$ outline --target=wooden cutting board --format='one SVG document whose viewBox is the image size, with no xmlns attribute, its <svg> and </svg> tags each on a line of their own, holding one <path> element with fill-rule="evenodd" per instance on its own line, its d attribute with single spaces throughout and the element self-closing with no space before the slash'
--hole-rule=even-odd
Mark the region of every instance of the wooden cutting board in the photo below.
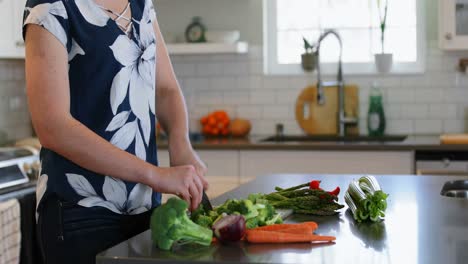
<svg viewBox="0 0 468 264">
<path fill-rule="evenodd" d="M 444 135 L 441 135 L 440 140 L 441 140 L 441 144 L 449 144 L 460 145 L 464 145 L 468 144 L 468 134 L 448 134 Z"/>
<path fill-rule="evenodd" d="M 338 129 L 337 125 L 338 119 L 338 87 L 324 87 L 325 105 L 319 105 L 317 99 L 317 88 L 315 85 L 304 88 L 299 95 L 296 102 L 296 119 L 300 127 L 309 135 L 334 135 L 338 134 Z M 355 85 L 345 85 L 345 112 L 347 116 L 358 117 L 359 109 L 359 98 L 358 87 Z M 356 124 L 355 126 L 347 126 L 347 134 L 357 135 L 359 132 L 359 128 Z"/>
</svg>

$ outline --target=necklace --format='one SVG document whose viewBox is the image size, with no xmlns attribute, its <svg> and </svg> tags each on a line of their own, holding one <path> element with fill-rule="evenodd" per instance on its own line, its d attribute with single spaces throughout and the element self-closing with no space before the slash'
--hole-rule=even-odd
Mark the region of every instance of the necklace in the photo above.
<svg viewBox="0 0 468 264">
<path fill-rule="evenodd" d="M 130 35 L 132 28 L 133 22 L 131 16 L 130 18 L 123 15 L 129 10 L 130 6 L 130 1 L 126 6 L 126 8 L 120 13 L 114 12 L 114 11 L 99 5 L 100 8 L 105 11 L 112 14 L 113 15 L 117 17 L 114 20 L 119 28 L 128 36 Z M 122 19 L 125 22 L 121 23 Z M 126 25 L 122 24 L 126 22 Z"/>
</svg>

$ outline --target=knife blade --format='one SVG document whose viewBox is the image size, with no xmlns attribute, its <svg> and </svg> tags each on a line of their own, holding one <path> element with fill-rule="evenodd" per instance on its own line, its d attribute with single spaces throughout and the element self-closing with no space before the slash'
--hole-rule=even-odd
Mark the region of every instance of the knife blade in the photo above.
<svg viewBox="0 0 468 264">
<path fill-rule="evenodd" d="M 203 206 L 204 210 L 207 210 L 212 211 L 213 209 L 213 208 L 209 199 L 205 191 L 206 190 L 203 190 L 203 194 L 201 203 Z"/>
</svg>

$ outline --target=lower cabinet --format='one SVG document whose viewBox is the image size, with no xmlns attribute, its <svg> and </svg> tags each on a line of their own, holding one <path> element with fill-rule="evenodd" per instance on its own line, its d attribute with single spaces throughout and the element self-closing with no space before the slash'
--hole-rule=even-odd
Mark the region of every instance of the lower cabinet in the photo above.
<svg viewBox="0 0 468 264">
<path fill-rule="evenodd" d="M 288 174 L 294 173 L 319 174 L 414 174 L 414 153 L 410 151 L 293 151 L 279 150 L 275 151 L 249 150 L 198 150 L 197 152 L 208 167 L 207 178 L 210 184 L 210 188 L 207 193 L 211 197 L 215 197 L 253 179 L 258 176 L 283 173 Z M 168 167 L 170 163 L 167 150 L 158 150 L 159 166 Z"/>
<path fill-rule="evenodd" d="M 240 173 L 239 166 L 239 151 L 235 150 L 197 150 L 198 154 L 208 167 L 207 177 L 239 177 Z M 168 167 L 170 163 L 169 154 L 167 150 L 158 150 L 158 155 L 159 165 L 163 167 Z"/>
<path fill-rule="evenodd" d="M 414 155 L 412 151 L 306 151 L 241 151 L 240 158 L 241 181 L 261 175 L 284 173 L 332 174 L 414 174 Z"/>
</svg>

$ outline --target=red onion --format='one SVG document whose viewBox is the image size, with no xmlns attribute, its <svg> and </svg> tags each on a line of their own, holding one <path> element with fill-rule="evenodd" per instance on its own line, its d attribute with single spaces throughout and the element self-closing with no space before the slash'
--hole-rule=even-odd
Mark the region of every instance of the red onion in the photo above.
<svg viewBox="0 0 468 264">
<path fill-rule="evenodd" d="M 212 228 L 217 239 L 221 241 L 233 242 L 241 240 L 245 234 L 246 227 L 245 224 L 245 218 L 241 215 L 229 215 L 220 219 L 214 223 Z"/>
</svg>

